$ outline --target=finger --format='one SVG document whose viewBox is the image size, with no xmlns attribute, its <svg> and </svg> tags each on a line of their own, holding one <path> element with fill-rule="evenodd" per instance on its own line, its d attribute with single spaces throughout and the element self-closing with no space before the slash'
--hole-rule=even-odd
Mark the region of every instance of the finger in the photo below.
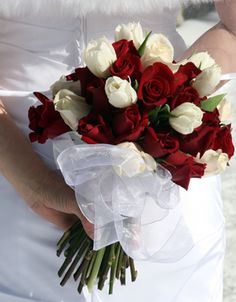
<svg viewBox="0 0 236 302">
<path fill-rule="evenodd" d="M 87 220 L 83 215 L 80 220 L 87 235 L 92 239 L 94 239 L 94 225 Z"/>
<path fill-rule="evenodd" d="M 74 224 L 79 219 L 75 215 L 62 213 L 62 212 L 49 208 L 43 205 L 39 207 L 33 209 L 34 212 L 46 220 L 58 226 L 58 227 L 66 230 Z"/>
<path fill-rule="evenodd" d="M 78 206 L 79 205 L 76 205 L 73 210 L 73 213 L 80 218 L 78 219 L 80 220 L 87 235 L 92 239 L 94 239 L 94 224 L 90 223 L 87 219 L 83 214 Z"/>
</svg>

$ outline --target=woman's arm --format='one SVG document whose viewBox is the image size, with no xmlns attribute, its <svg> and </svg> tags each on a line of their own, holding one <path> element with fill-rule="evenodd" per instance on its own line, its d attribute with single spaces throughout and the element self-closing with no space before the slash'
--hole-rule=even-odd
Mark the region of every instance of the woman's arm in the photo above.
<svg viewBox="0 0 236 302">
<path fill-rule="evenodd" d="M 203 35 L 185 52 L 184 57 L 188 57 L 195 52 L 204 51 L 208 51 L 211 55 L 222 68 L 222 73 L 236 72 L 236 0 L 219 0 L 215 2 L 216 8 L 218 12 L 220 18 L 220 22 L 208 31 Z"/>
<path fill-rule="evenodd" d="M 37 154 L 33 150 L 31 145 L 25 138 L 16 126 L 6 111 L 1 101 L 0 103 L 0 171 L 27 203 L 31 209 L 44 218 L 60 227 L 65 228 L 69 227 L 75 220 L 76 216 L 81 219 L 88 233 L 92 230 L 90 225 L 83 216 L 78 207 L 76 202 L 74 193 L 72 189 L 66 185 L 62 177 L 55 172 L 49 170 Z"/>
</svg>

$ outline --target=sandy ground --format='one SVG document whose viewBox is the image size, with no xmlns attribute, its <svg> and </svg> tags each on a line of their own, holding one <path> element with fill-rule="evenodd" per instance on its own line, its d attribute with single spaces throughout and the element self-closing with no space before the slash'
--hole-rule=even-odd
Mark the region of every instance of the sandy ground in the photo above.
<svg viewBox="0 0 236 302">
<path fill-rule="evenodd" d="M 225 261 L 224 284 L 224 302 L 232 302 L 236 301 L 236 156 L 231 160 L 231 164 L 227 171 L 222 175 L 223 195 L 224 205 L 226 221 L 226 231 L 227 245 Z M 207 16 L 200 20 L 187 20 L 180 26 L 178 30 L 184 39 L 187 45 L 191 45 L 199 36 L 211 27 L 217 22 L 218 18 L 215 13 L 211 13 L 207 15 Z M 223 87 L 223 90 L 227 90 L 230 98 L 232 102 L 233 112 L 233 118 L 232 116 L 234 142 L 236 146 L 236 79 L 227 84 L 227 87 Z"/>
</svg>

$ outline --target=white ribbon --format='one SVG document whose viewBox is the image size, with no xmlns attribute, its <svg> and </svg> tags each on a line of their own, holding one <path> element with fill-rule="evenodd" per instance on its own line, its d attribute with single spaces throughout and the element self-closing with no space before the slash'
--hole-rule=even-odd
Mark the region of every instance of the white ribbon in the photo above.
<svg viewBox="0 0 236 302">
<path fill-rule="evenodd" d="M 169 172 L 158 166 L 156 173 L 148 171 L 137 174 L 136 168 L 128 163 L 133 163 L 137 154 L 132 150 L 111 145 L 99 144 L 93 145 L 83 144 L 73 145 L 68 135 L 64 135 L 54 140 L 57 156 L 57 162 L 67 184 L 74 188 L 79 207 L 88 220 L 94 224 L 95 231 L 94 238 L 94 249 L 99 249 L 112 243 L 119 241 L 127 254 L 135 259 L 163 262 L 171 262 L 179 260 L 193 247 L 193 241 L 182 215 L 181 204 L 179 198 L 178 186 L 172 183 Z M 120 169 L 126 169 L 124 174 L 119 175 Z"/>
</svg>

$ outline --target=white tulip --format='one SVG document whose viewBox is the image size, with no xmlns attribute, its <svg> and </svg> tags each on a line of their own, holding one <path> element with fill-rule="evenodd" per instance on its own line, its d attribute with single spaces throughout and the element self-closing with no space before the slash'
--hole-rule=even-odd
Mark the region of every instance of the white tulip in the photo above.
<svg viewBox="0 0 236 302">
<path fill-rule="evenodd" d="M 138 49 L 145 39 L 142 27 L 139 23 L 132 22 L 132 23 L 118 25 L 115 30 L 115 40 L 118 41 L 122 39 L 124 39 L 129 40 L 127 41 L 133 40 L 135 47 Z"/>
<path fill-rule="evenodd" d="M 184 102 L 186 103 L 181 104 L 171 111 L 171 116 L 170 114 L 169 122 L 172 128 L 176 130 L 176 131 L 185 135 L 189 134 L 193 132 L 195 128 L 199 127 L 202 123 L 203 113 L 201 109 L 194 104 L 189 102 Z"/>
<path fill-rule="evenodd" d="M 156 62 L 162 62 L 168 64 L 172 62 L 173 60 L 174 54 L 174 50 L 172 45 L 170 42 L 164 35 L 160 34 L 154 34 L 149 37 L 149 38 L 146 45 L 143 56 L 141 57 L 142 63 L 144 68 L 151 65 Z"/>
<path fill-rule="evenodd" d="M 205 152 L 201 158 L 199 153 L 195 160 L 199 163 L 203 163 L 207 164 L 206 168 L 204 172 L 204 176 L 210 176 L 218 174 L 222 172 L 226 169 L 227 164 L 229 160 L 228 156 L 226 153 L 222 153 L 222 150 L 218 149 L 220 150 L 215 151 L 211 149 Z"/>
<path fill-rule="evenodd" d="M 55 95 L 54 102 L 55 110 L 59 112 L 64 121 L 71 129 L 76 131 L 78 127 L 78 123 L 80 119 L 87 115 L 90 111 L 90 106 L 88 105 L 83 97 L 77 95 L 70 91 L 66 89 L 62 89 Z"/>
<path fill-rule="evenodd" d="M 51 85 L 50 89 L 52 92 L 53 96 L 55 96 L 59 90 L 60 91 L 62 89 L 66 89 L 71 91 L 78 95 L 82 94 L 81 93 L 81 85 L 79 80 L 77 81 L 67 81 L 65 76 L 62 76 L 61 78 L 52 85 Z"/>
<path fill-rule="evenodd" d="M 211 67 L 216 64 L 215 60 L 207 53 L 209 52 L 200 52 L 192 55 L 191 57 L 187 59 L 187 62 L 191 62 L 195 64 L 196 66 L 202 70 L 206 69 L 207 68 Z"/>
<path fill-rule="evenodd" d="M 156 171 L 157 167 L 157 163 L 153 157 L 149 154 L 142 151 L 140 151 L 140 153 L 145 163 L 146 169 L 147 170 L 152 172 Z"/>
<path fill-rule="evenodd" d="M 200 97 L 208 96 L 208 95 L 212 94 L 219 83 L 221 79 L 221 69 L 218 65 L 214 65 L 212 66 L 207 68 L 202 71 L 196 78 L 192 85 L 198 92 Z"/>
<path fill-rule="evenodd" d="M 129 106 L 137 102 L 137 95 L 136 91 L 132 88 L 131 84 L 126 80 L 122 80 L 122 79 L 116 76 L 112 76 L 114 77 L 111 77 L 106 80 L 105 89 L 106 94 L 108 98 L 110 104 L 117 108 L 124 108 Z"/>
<path fill-rule="evenodd" d="M 85 63 L 91 72 L 96 76 L 100 78 L 105 78 L 110 75 L 109 70 L 111 66 L 116 60 L 117 59 L 115 51 L 113 47 L 109 41 L 108 42 L 107 38 L 104 37 L 97 40 L 94 40 L 89 43 L 83 54 Z"/>
<path fill-rule="evenodd" d="M 176 73 L 182 64 L 183 65 L 184 65 L 189 62 L 186 61 L 184 60 L 182 61 L 180 61 L 176 63 L 168 63 L 167 66 L 171 69 L 173 73 Z"/>
<path fill-rule="evenodd" d="M 117 146 L 128 149 L 133 151 L 132 157 L 127 157 L 127 160 L 124 161 L 122 166 L 115 166 L 114 168 L 118 175 L 121 176 L 129 176 L 131 177 L 142 173 L 145 171 L 150 171 L 152 172 L 156 170 L 157 164 L 153 157 L 150 155 L 144 152 L 139 150 L 135 144 L 130 142 L 126 142 L 122 143 L 117 145 Z"/>
<path fill-rule="evenodd" d="M 168 65 L 170 69 L 174 72 L 177 72 L 180 66 L 183 65 L 188 64 L 186 63 L 192 62 L 194 65 L 202 70 L 203 70 L 216 64 L 215 60 L 206 52 L 200 52 L 194 54 L 188 58 L 182 60 L 177 62 L 177 63 L 170 64 Z"/>
<path fill-rule="evenodd" d="M 226 124 L 227 124 L 231 123 L 232 119 L 232 111 L 231 102 L 225 97 L 219 104 L 217 107 L 217 108 L 219 112 L 219 116 L 221 123 Z"/>
</svg>

